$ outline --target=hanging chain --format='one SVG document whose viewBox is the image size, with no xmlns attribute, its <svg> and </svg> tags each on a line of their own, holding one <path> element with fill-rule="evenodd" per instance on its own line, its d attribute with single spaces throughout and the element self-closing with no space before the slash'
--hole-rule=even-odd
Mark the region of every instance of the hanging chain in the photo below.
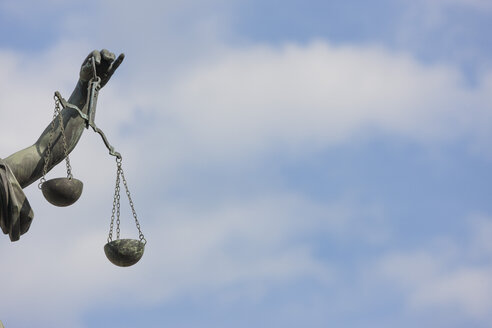
<svg viewBox="0 0 492 328">
<path fill-rule="evenodd" d="M 44 160 L 43 175 L 38 185 L 38 188 L 41 189 L 42 184 L 46 181 L 45 177 L 47 173 L 48 169 L 49 162 L 51 158 L 51 153 L 52 141 L 55 128 L 55 122 L 57 114 L 60 112 L 60 102 L 59 98 L 55 95 L 54 97 L 55 103 L 53 118 L 51 123 L 51 127 L 49 135 L 48 147 L 47 147 L 45 156 Z"/>
<path fill-rule="evenodd" d="M 112 214 L 111 218 L 110 229 L 108 239 L 108 243 L 112 241 L 112 236 L 114 227 L 114 223 L 115 215 L 116 213 L 117 221 L 117 239 L 119 239 L 119 234 L 120 212 L 120 170 L 118 166 L 117 169 L 117 174 L 116 178 L 115 191 L 113 203 Z"/>
<path fill-rule="evenodd" d="M 71 181 L 73 177 L 72 175 L 70 162 L 68 154 L 68 149 L 65 132 L 64 128 L 63 121 L 59 106 L 60 100 L 56 96 L 54 97 L 58 100 L 54 100 L 58 102 L 57 106 L 59 122 L 62 136 L 64 152 L 65 159 L 66 163 L 67 173 L 67 178 Z"/>
<path fill-rule="evenodd" d="M 121 156 L 116 158 L 117 166 L 117 173 L 115 189 L 112 212 L 108 242 L 112 242 L 112 236 L 114 228 L 114 220 L 116 215 L 116 239 L 119 239 L 120 235 L 120 176 L 123 183 L 125 190 L 126 194 L 128 198 L 134 220 L 139 233 L 140 242 L 147 243 L 138 220 L 137 215 L 126 180 L 124 174 L 122 167 L 122 160 Z"/>
<path fill-rule="evenodd" d="M 48 171 L 49 163 L 51 159 L 51 154 L 53 138 L 55 129 L 55 124 L 57 115 L 61 131 L 63 143 L 64 153 L 65 158 L 66 162 L 67 172 L 67 178 L 72 179 L 71 167 L 70 162 L 68 155 L 68 148 L 66 140 L 65 132 L 60 107 L 60 101 L 59 97 L 55 94 L 54 98 L 55 104 L 54 112 L 49 135 L 49 139 L 44 160 L 43 175 L 38 185 L 38 188 L 41 189 L 42 184 L 46 181 L 45 177 Z"/>
<path fill-rule="evenodd" d="M 120 171 L 123 182 L 129 202 L 135 222 L 137 228 L 139 233 L 139 237 L 140 241 L 146 244 L 146 240 L 141 230 L 141 229 L 134 206 L 127 184 L 122 167 L 121 166 L 122 159 L 117 157 L 117 161 Z"/>
<path fill-rule="evenodd" d="M 117 210 L 116 231 L 116 238 L 119 239 L 120 237 L 120 183 L 121 167 L 118 167 L 117 169 L 118 181 L 116 205 L 117 205 Z"/>
</svg>

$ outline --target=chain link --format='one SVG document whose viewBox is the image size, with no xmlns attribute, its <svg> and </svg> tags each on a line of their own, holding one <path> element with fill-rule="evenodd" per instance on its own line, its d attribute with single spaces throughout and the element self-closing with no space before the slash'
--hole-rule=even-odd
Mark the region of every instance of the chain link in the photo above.
<svg viewBox="0 0 492 328">
<path fill-rule="evenodd" d="M 111 221 L 110 225 L 110 229 L 108 239 L 108 243 L 112 241 L 112 236 L 114 228 L 114 224 L 115 214 L 117 215 L 117 239 L 119 239 L 119 227 L 120 205 L 120 172 L 118 166 L 117 168 L 117 173 L 116 180 L 114 197 L 112 211 Z"/>
<path fill-rule="evenodd" d="M 135 208 L 122 167 L 122 161 L 121 157 L 116 157 L 117 167 L 117 174 L 115 190 L 113 205 L 108 242 L 112 242 L 112 236 L 114 227 L 114 223 L 115 215 L 116 213 L 116 236 L 118 240 L 120 236 L 120 176 L 122 181 L 125 188 L 126 194 L 128 198 L 137 229 L 138 229 L 140 242 L 146 244 L 146 240 L 141 230 L 141 227 L 138 220 L 137 215 Z"/>
<path fill-rule="evenodd" d="M 140 241 L 146 244 L 146 240 L 141 230 L 141 229 L 134 206 L 126 180 L 124 174 L 123 170 L 121 166 L 121 159 L 119 159 L 119 166 L 123 182 L 126 192 L 129 202 L 132 212 L 135 222 L 137 228 L 139 233 L 139 237 Z"/>
<path fill-rule="evenodd" d="M 60 100 L 56 94 L 55 94 L 54 98 L 55 102 L 53 117 L 51 123 L 51 128 L 49 134 L 49 139 L 44 160 L 43 175 L 37 187 L 41 190 L 43 182 L 47 182 L 45 177 L 48 171 L 48 167 L 51 160 L 51 153 L 53 145 L 53 139 L 55 128 L 55 123 L 57 116 L 62 136 L 64 152 L 64 156 L 66 161 L 67 173 L 67 178 L 72 179 L 73 177 L 71 170 L 70 160 L 68 154 L 68 149 L 62 117 L 60 107 Z"/>
<path fill-rule="evenodd" d="M 65 132 L 63 122 L 62 116 L 60 110 L 59 102 L 60 103 L 59 99 L 55 96 L 58 102 L 57 108 L 60 127 L 63 143 L 64 154 L 66 162 L 67 174 L 67 178 L 71 180 L 73 177 L 71 171 L 71 167 L 69 158 L 68 153 L 68 149 Z"/>
<path fill-rule="evenodd" d="M 48 169 L 49 162 L 51 158 L 51 155 L 52 141 L 55 128 L 55 123 L 56 117 L 60 110 L 59 108 L 60 106 L 60 101 L 56 95 L 54 96 L 55 104 L 54 113 L 52 118 L 51 127 L 49 135 L 49 139 L 44 160 L 43 173 L 43 175 L 38 185 L 38 188 L 41 189 L 42 184 L 46 181 L 45 177 L 47 173 Z"/>
<path fill-rule="evenodd" d="M 116 203 L 117 207 L 117 211 L 116 230 L 116 238 L 119 239 L 120 237 L 120 179 L 121 169 L 122 168 L 118 167 L 118 173 L 117 171 L 118 178 L 117 197 Z"/>
</svg>

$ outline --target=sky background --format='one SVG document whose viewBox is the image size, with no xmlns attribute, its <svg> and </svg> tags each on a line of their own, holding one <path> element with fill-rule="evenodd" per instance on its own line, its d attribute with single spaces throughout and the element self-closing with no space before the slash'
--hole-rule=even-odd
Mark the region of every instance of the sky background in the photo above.
<svg viewBox="0 0 492 328">
<path fill-rule="evenodd" d="M 71 156 L 74 176 L 84 182 L 84 194 L 73 206 L 58 209 L 45 201 L 35 183 L 24 190 L 36 214 L 29 232 L 12 244 L 6 235 L 0 238 L 0 317 L 6 328 L 37 327 L 484 327 L 492 326 L 492 56 L 492 2 L 487 0 L 261 1 L 172 1 L 56 0 L 38 1 L 0 0 L 0 158 L 33 144 L 51 120 L 55 89 L 68 98 L 77 80 L 80 65 L 90 50 L 106 48 L 127 57 L 100 95 L 96 122 L 123 157 L 123 166 L 147 243 L 143 259 L 134 267 L 120 268 L 108 263 L 103 251 L 110 222 L 116 165 L 97 135 L 87 130 Z M 137 237 L 126 200 L 122 198 L 122 237 Z M 47 178 L 64 176 L 64 165 L 58 165 Z"/>
</svg>

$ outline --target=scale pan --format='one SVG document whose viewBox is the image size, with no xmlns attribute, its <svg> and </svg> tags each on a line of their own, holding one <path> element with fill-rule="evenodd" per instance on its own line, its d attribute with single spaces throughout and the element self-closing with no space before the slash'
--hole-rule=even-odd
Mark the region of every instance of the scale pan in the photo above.
<svg viewBox="0 0 492 328">
<path fill-rule="evenodd" d="M 73 178 L 72 179 L 66 178 L 56 178 L 47 181 L 43 183 L 41 188 L 44 196 L 50 203 L 56 206 L 63 207 L 71 205 L 77 201 L 81 195 L 83 188 L 83 184 L 80 180 Z"/>
<path fill-rule="evenodd" d="M 127 267 L 136 264 L 141 258 L 143 256 L 145 244 L 139 240 L 131 239 L 120 239 L 109 242 L 104 247 L 105 253 L 108 259 L 114 264 L 121 267 Z"/>
</svg>

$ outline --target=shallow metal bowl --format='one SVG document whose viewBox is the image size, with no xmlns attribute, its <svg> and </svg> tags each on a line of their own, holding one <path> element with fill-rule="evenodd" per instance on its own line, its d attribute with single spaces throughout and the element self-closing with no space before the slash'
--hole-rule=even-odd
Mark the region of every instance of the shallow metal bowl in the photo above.
<svg viewBox="0 0 492 328">
<path fill-rule="evenodd" d="M 47 181 L 43 183 L 41 187 L 44 197 L 52 204 L 56 206 L 63 207 L 71 205 L 77 201 L 81 195 L 83 188 L 83 184 L 80 180 L 73 178 L 72 179 L 66 178 L 56 178 Z"/>
<path fill-rule="evenodd" d="M 112 263 L 118 266 L 125 267 L 133 265 L 139 261 L 143 255 L 145 246 L 145 244 L 139 240 L 131 239 L 120 239 L 109 242 L 105 245 L 104 250 L 107 257 Z"/>
</svg>

